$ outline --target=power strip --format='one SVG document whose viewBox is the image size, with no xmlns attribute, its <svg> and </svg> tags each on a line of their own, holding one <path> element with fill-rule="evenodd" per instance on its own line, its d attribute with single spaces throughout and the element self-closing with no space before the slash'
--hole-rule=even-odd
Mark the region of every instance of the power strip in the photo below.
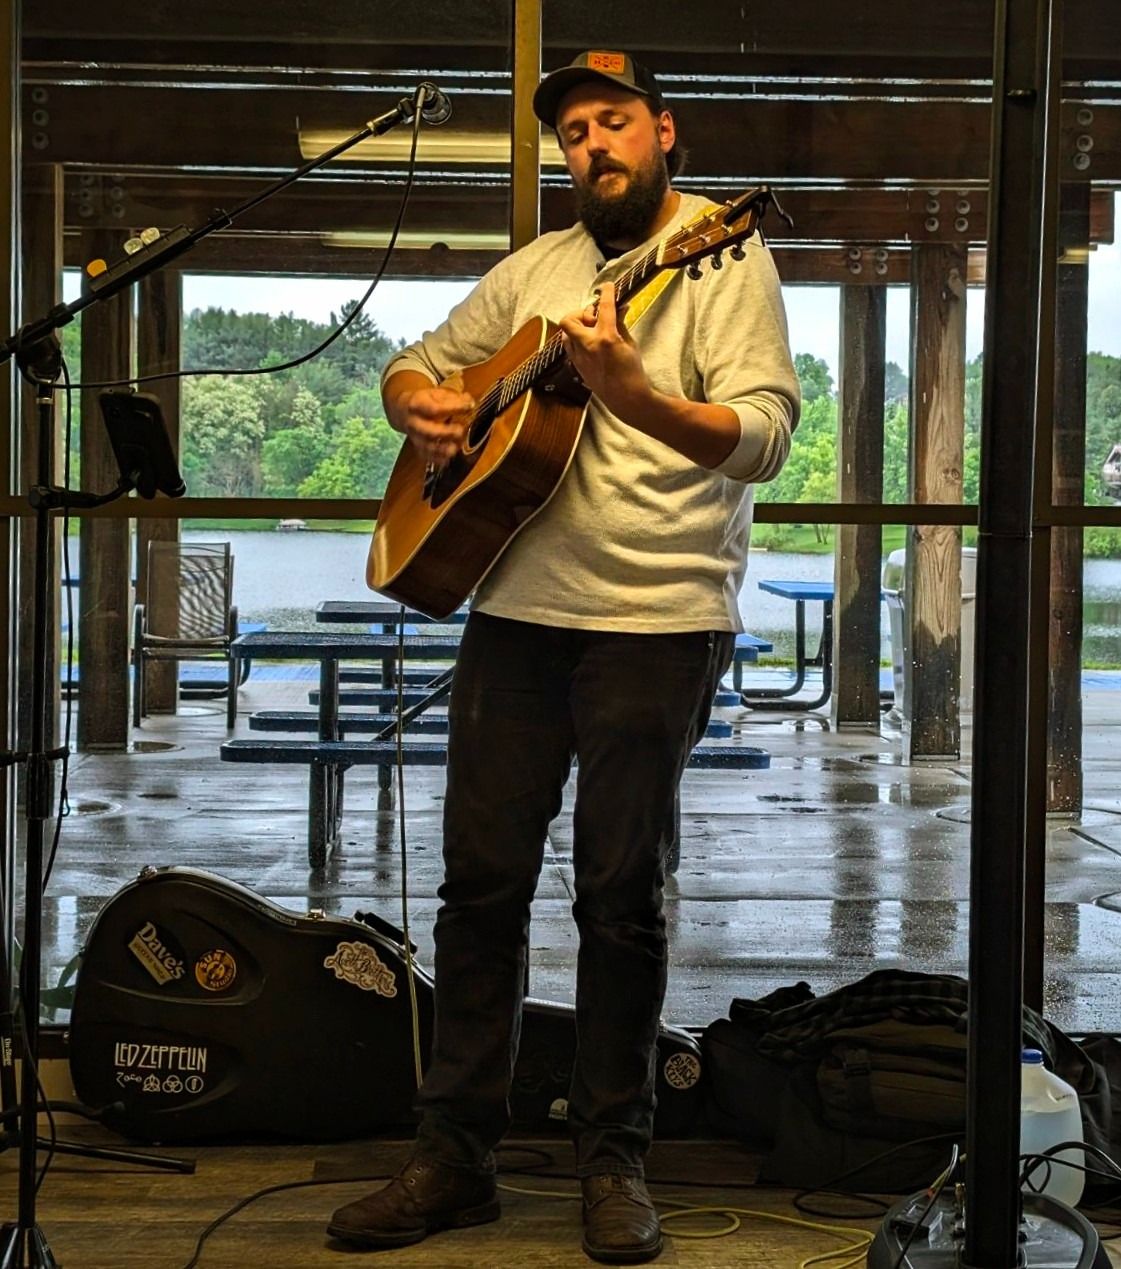
<svg viewBox="0 0 1121 1269">
<path fill-rule="evenodd" d="M 963 1216 L 952 1193 L 940 1196 L 911 1239 L 905 1255 L 902 1250 L 929 1201 L 929 1194 L 920 1192 L 903 1200 L 888 1212 L 870 1248 L 867 1261 L 868 1269 L 965 1269 Z M 1110 1261 L 1093 1226 L 1078 1211 L 1045 1196 L 1024 1195 L 1020 1237 L 1020 1269 L 1110 1269 Z"/>
</svg>

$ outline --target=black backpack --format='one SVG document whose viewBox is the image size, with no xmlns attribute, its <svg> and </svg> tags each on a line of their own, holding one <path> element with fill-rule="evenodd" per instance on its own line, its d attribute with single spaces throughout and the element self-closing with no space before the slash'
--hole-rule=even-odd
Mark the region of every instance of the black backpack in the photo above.
<svg viewBox="0 0 1121 1269">
<path fill-rule="evenodd" d="M 798 1187 L 819 1187 L 851 1169 L 860 1169 L 837 1188 L 903 1193 L 927 1184 L 947 1162 L 952 1140 L 965 1140 L 967 983 L 957 976 L 884 969 L 818 998 L 804 982 L 782 989 L 759 1001 L 733 1000 L 728 1018 L 712 1022 L 702 1035 L 706 1093 L 705 1114 L 711 1129 L 767 1150 L 759 1178 Z M 1024 1009 L 1024 1041 L 1054 1063 L 1055 1032 L 1037 1013 Z M 873 1163 L 877 1156 L 911 1141 L 916 1145 Z"/>
</svg>

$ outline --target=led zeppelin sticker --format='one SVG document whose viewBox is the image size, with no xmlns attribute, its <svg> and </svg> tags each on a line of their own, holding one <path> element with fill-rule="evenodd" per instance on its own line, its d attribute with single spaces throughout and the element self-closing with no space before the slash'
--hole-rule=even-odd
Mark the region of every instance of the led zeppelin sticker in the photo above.
<svg viewBox="0 0 1121 1269">
<path fill-rule="evenodd" d="M 380 959 L 373 947 L 361 942 L 340 942 L 334 954 L 327 957 L 324 962 L 324 967 L 333 970 L 337 978 L 350 983 L 366 991 L 371 991 L 388 998 L 396 997 L 397 992 L 394 974 Z"/>
</svg>

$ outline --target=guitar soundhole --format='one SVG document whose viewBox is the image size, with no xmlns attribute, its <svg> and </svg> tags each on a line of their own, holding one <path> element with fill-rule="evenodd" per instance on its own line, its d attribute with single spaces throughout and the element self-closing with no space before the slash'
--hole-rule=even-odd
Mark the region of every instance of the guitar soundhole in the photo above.
<svg viewBox="0 0 1121 1269">
<path fill-rule="evenodd" d="M 477 450 L 484 445 L 489 437 L 493 421 L 493 415 L 489 414 L 477 415 L 468 429 L 465 447 L 465 451 L 469 453 Z"/>
<path fill-rule="evenodd" d="M 459 453 L 444 468 L 432 471 L 426 476 L 423 492 L 424 497 L 432 509 L 436 509 L 453 496 L 470 470 L 473 461 Z"/>
</svg>

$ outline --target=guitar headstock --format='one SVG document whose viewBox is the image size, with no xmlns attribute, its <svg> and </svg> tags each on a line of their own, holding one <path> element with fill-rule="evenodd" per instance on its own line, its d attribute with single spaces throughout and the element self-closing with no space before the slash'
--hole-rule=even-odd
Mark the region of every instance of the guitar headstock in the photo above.
<svg viewBox="0 0 1121 1269">
<path fill-rule="evenodd" d="M 713 266 L 719 268 L 722 262 L 720 253 L 729 248 L 734 259 L 743 259 L 742 243 L 755 233 L 768 206 L 773 203 L 779 215 L 789 222 L 789 217 L 780 209 L 770 187 L 764 185 L 748 191 L 736 198 L 696 218 L 660 244 L 656 260 L 659 266 L 669 268 L 689 267 L 690 275 L 699 276 L 697 262 L 707 257 L 714 257 Z"/>
</svg>

